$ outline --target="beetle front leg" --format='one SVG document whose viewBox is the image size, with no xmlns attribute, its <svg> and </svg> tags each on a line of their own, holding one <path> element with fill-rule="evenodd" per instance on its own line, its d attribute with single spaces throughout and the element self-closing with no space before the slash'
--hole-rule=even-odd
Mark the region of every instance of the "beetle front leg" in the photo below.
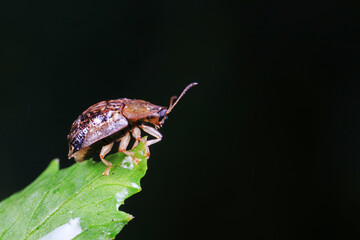
<svg viewBox="0 0 360 240">
<path fill-rule="evenodd" d="M 121 138 L 117 140 L 120 141 L 118 152 L 122 152 L 126 154 L 127 155 L 131 156 L 136 164 L 138 164 L 140 160 L 135 157 L 133 152 L 129 151 L 126 150 L 130 141 L 131 135 L 130 137 L 130 132 L 126 132 L 126 134 Z"/>
<path fill-rule="evenodd" d="M 114 142 L 111 142 L 110 144 L 103 146 L 100 152 L 100 158 L 101 160 L 107 167 L 103 173 L 102 174 L 102 175 L 107 176 L 109 175 L 109 172 L 112 166 L 112 163 L 105 160 L 104 158 L 111 150 L 113 146 Z"/>
<path fill-rule="evenodd" d="M 132 131 L 132 135 L 135 139 L 135 141 L 131 149 L 133 149 L 138 145 L 139 141 L 142 141 L 141 136 L 141 131 L 138 127 L 134 127 L 131 131 Z"/>
<path fill-rule="evenodd" d="M 146 142 L 146 146 L 149 146 L 158 142 L 162 140 L 162 134 L 154 128 L 152 127 L 150 127 L 146 125 L 141 125 L 140 127 L 147 133 L 156 138 L 157 139 L 153 139 Z"/>
</svg>

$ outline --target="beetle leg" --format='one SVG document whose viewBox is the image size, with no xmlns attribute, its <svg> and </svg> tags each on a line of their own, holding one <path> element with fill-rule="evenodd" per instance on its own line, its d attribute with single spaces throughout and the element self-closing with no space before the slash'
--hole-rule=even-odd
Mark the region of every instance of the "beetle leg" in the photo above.
<svg viewBox="0 0 360 240">
<path fill-rule="evenodd" d="M 130 141 L 130 134 L 129 132 L 125 132 L 127 133 L 121 138 L 117 140 L 119 141 L 120 139 L 120 142 L 118 150 L 119 152 L 123 152 L 127 150 L 126 149 Z"/>
<path fill-rule="evenodd" d="M 103 146 L 100 152 L 100 158 L 101 160 L 107 167 L 103 173 L 102 174 L 102 175 L 107 176 L 109 175 L 109 172 L 112 166 L 112 163 L 105 160 L 104 158 L 107 153 L 109 153 L 113 146 L 113 143 L 115 142 L 111 142 L 110 144 Z"/>
<path fill-rule="evenodd" d="M 128 145 L 130 141 L 131 135 L 130 137 L 130 132 L 127 132 L 123 137 L 119 139 L 120 141 L 118 152 L 122 152 L 126 154 L 127 155 L 131 156 L 136 164 L 138 164 L 140 160 L 135 157 L 133 152 L 129 151 L 126 150 Z"/>
<path fill-rule="evenodd" d="M 137 127 L 134 128 L 130 131 L 132 131 L 132 135 L 135 139 L 135 143 L 133 145 L 131 149 L 134 149 L 138 144 L 140 140 L 141 142 L 141 130 Z"/>
<path fill-rule="evenodd" d="M 145 155 L 146 159 L 149 159 L 150 155 L 150 151 L 148 146 L 146 144 L 145 146 Z"/>
<path fill-rule="evenodd" d="M 150 127 L 146 125 L 141 125 L 140 127 L 147 133 L 156 138 L 157 139 L 153 139 L 146 142 L 146 146 L 149 146 L 158 142 L 162 140 L 162 134 L 154 128 L 152 127 Z"/>
</svg>

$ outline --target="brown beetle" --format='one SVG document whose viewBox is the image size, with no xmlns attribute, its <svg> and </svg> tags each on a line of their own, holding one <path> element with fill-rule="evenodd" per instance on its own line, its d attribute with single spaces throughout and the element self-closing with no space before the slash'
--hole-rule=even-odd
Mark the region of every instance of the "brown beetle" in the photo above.
<svg viewBox="0 0 360 240">
<path fill-rule="evenodd" d="M 147 147 L 162 140 L 162 134 L 155 129 L 160 128 L 174 107 L 186 92 L 189 89 L 198 84 L 194 82 L 190 84 L 184 89 L 179 98 L 175 96 L 171 98 L 169 107 L 158 106 L 142 100 L 122 98 L 114 100 L 102 101 L 93 105 L 86 110 L 75 120 L 67 137 L 69 148 L 68 156 L 70 160 L 73 156 L 78 163 L 94 155 L 99 154 L 101 160 L 107 167 L 102 175 L 109 175 L 112 164 L 104 159 L 105 155 L 111 150 L 115 141 L 120 141 L 118 151 L 131 156 L 136 164 L 138 161 L 131 151 L 126 150 L 130 140 L 130 131 L 135 139 L 135 142 L 132 148 L 136 146 L 141 139 L 141 131 L 139 127 L 145 132 L 156 138 L 145 142 Z M 144 124 L 145 123 L 153 124 L 155 128 Z"/>
</svg>

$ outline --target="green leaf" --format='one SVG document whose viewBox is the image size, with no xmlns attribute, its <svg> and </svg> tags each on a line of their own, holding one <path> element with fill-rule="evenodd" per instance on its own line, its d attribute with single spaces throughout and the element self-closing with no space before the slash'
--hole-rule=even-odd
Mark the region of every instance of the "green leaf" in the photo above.
<svg viewBox="0 0 360 240">
<path fill-rule="evenodd" d="M 59 160 L 53 160 L 45 171 L 32 183 L 24 189 L 4 200 L 0 204 L 0 239 L 56 239 L 56 235 L 63 239 L 105 239 L 113 239 L 120 231 L 133 217 L 117 209 L 123 203 L 125 199 L 140 191 L 140 179 L 144 176 L 147 169 L 147 162 L 145 156 L 145 147 L 142 142 L 133 150 L 135 157 L 141 160 L 138 165 L 134 164 L 131 157 L 121 153 L 110 154 L 106 159 L 114 164 L 108 176 L 101 176 L 106 166 L 101 162 L 90 160 L 74 164 L 68 168 L 59 170 Z"/>
</svg>

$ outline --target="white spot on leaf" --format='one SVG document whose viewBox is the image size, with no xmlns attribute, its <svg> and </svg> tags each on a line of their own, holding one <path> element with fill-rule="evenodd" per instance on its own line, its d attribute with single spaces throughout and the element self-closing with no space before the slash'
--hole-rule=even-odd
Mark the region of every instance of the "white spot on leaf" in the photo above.
<svg viewBox="0 0 360 240">
<path fill-rule="evenodd" d="M 131 156 L 126 156 L 121 165 L 121 167 L 131 170 L 134 168 L 134 164 L 133 160 Z"/>
<path fill-rule="evenodd" d="M 82 230 L 80 224 L 80 218 L 77 218 L 73 219 L 69 219 L 71 220 L 67 223 L 53 230 L 45 236 L 39 239 L 40 240 L 70 240 L 74 238 L 82 232 Z"/>
<path fill-rule="evenodd" d="M 140 189 L 140 186 L 139 185 L 135 183 L 131 183 L 131 186 L 135 188 Z"/>
<path fill-rule="evenodd" d="M 116 208 L 117 210 L 121 204 L 123 204 L 124 201 L 128 194 L 128 192 L 126 188 L 121 191 L 117 193 L 116 194 L 115 196 L 117 201 Z"/>
<path fill-rule="evenodd" d="M 144 155 L 143 151 L 139 150 L 141 151 L 138 151 L 138 154 L 142 155 L 140 156 L 144 156 Z"/>
</svg>

